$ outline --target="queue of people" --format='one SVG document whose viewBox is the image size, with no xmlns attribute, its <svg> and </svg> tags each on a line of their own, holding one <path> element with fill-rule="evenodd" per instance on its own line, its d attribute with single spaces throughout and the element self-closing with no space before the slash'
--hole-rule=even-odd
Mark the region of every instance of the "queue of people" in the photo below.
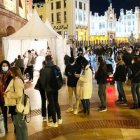
<svg viewBox="0 0 140 140">
<path fill-rule="evenodd" d="M 113 76 L 117 86 L 118 96 L 118 100 L 113 102 L 117 104 L 123 104 L 128 105 L 128 103 L 124 88 L 124 83 L 127 79 L 132 81 L 131 88 L 133 103 L 130 109 L 135 109 L 140 108 L 140 95 L 139 91 L 140 83 L 140 53 L 136 55 L 130 55 L 129 49 L 126 48 L 125 51 L 116 50 L 110 51 L 113 49 L 107 48 L 106 50 L 100 47 L 96 49 L 87 48 L 85 53 L 81 48 L 77 49 L 77 57 L 74 57 L 74 55 L 68 57 L 65 70 L 65 74 L 67 78 L 67 82 L 69 101 L 69 107 L 66 111 L 67 113 L 72 112 L 75 114 L 82 112 L 84 116 L 90 115 L 90 100 L 92 96 L 93 92 L 93 76 L 95 73 L 95 79 L 98 85 L 98 94 L 101 104 L 98 110 L 100 112 L 107 111 L 106 88 L 107 84 L 106 77 L 107 79 L 107 71 L 106 58 L 110 57 L 112 59 L 116 62 L 116 66 L 114 70 Z M 24 62 L 20 55 L 19 55 L 17 60 L 13 63 L 12 67 L 8 61 L 4 60 L 0 63 L 0 105 L 2 112 L 4 116 L 4 123 L 6 132 L 8 132 L 7 116 L 7 112 L 11 114 L 15 130 L 16 140 L 28 140 L 28 135 L 27 126 L 22 114 L 16 111 L 16 104 L 22 96 L 24 88 L 24 68 L 25 70 Z M 42 64 L 42 68 L 40 71 L 39 77 L 35 88 L 40 91 L 42 105 L 41 110 L 43 121 L 47 121 L 47 125 L 50 127 L 57 127 L 62 124 L 63 120 L 62 121 L 61 110 L 58 99 L 59 93 L 59 88 L 54 88 L 52 80 L 55 81 L 56 76 L 54 72 L 54 67 L 57 67 L 57 70 L 60 71 L 59 67 L 55 66 L 53 62 L 52 56 L 50 54 L 45 57 L 45 59 Z M 33 72 L 34 62 L 32 54 L 30 50 L 28 52 L 28 58 L 27 67 L 29 75 L 29 81 L 33 81 Z M 79 109 L 80 102 L 82 105 L 82 110 Z M 46 106 L 46 99 L 49 102 Z M 131 59 L 131 63 L 127 64 Z M 72 98 L 74 94 L 74 99 Z"/>
</svg>

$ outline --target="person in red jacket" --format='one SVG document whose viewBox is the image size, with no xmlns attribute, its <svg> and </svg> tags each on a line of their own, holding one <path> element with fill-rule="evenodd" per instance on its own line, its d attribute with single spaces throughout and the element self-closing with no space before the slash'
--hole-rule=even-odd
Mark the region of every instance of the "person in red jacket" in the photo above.
<svg viewBox="0 0 140 140">
<path fill-rule="evenodd" d="M 8 61 L 4 60 L 0 63 L 0 107 L 2 111 L 4 118 L 5 131 L 8 132 L 7 119 L 7 108 L 8 107 L 4 106 L 4 93 L 8 85 L 12 78 L 10 74 L 9 67 L 10 69 L 10 63 Z"/>
</svg>

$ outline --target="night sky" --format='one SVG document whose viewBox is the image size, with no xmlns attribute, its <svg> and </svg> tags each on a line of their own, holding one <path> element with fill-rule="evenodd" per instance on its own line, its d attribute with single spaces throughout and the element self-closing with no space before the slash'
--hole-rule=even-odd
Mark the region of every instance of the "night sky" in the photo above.
<svg viewBox="0 0 140 140">
<path fill-rule="evenodd" d="M 140 8 L 140 0 L 90 0 L 91 3 L 90 8 L 93 13 L 96 12 L 100 13 L 99 14 L 99 15 L 103 15 L 104 13 L 107 9 L 109 5 L 109 2 L 112 2 L 113 8 L 114 8 L 116 13 L 117 13 L 117 17 L 119 16 L 120 10 L 121 8 L 129 10 L 132 9 L 134 9 L 135 6 L 139 6 Z M 45 2 L 45 0 L 33 0 L 34 3 L 41 2 Z"/>
<path fill-rule="evenodd" d="M 135 6 L 139 6 L 140 8 L 140 0 L 90 0 L 91 2 L 90 8 L 93 13 L 96 12 L 100 13 L 99 14 L 99 15 L 103 15 L 104 13 L 104 11 L 106 11 L 109 5 L 109 1 L 112 2 L 113 8 L 114 8 L 116 13 L 117 13 L 117 17 L 119 16 L 120 10 L 121 8 L 129 10 L 132 9 L 134 9 Z"/>
</svg>

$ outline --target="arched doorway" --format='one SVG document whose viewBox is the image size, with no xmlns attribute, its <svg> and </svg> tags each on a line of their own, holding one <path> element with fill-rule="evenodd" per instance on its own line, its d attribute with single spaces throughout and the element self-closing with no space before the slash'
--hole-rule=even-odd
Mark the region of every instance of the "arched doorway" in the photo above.
<svg viewBox="0 0 140 140">
<path fill-rule="evenodd" d="M 14 33 L 15 31 L 15 30 L 12 26 L 8 26 L 6 30 L 7 36 L 8 36 Z"/>
</svg>

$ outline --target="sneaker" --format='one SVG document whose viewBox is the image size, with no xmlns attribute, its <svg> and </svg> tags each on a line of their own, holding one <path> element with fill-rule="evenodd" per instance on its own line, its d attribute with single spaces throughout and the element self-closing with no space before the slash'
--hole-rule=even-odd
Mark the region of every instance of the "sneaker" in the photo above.
<svg viewBox="0 0 140 140">
<path fill-rule="evenodd" d="M 43 117 L 43 122 L 47 122 L 47 118 L 45 117 Z"/>
<path fill-rule="evenodd" d="M 73 108 L 69 108 L 65 111 L 68 113 L 73 111 Z"/>
<path fill-rule="evenodd" d="M 132 109 L 137 109 L 138 107 L 138 105 L 136 104 L 132 104 L 134 105 L 129 108 Z"/>
<path fill-rule="evenodd" d="M 84 110 L 82 110 L 77 113 L 84 113 Z"/>
<path fill-rule="evenodd" d="M 53 122 L 52 118 L 48 118 L 48 122 Z"/>
<path fill-rule="evenodd" d="M 102 112 L 108 111 L 107 110 L 107 108 L 101 108 L 97 111 Z"/>
<path fill-rule="evenodd" d="M 46 124 L 51 127 L 58 127 L 58 123 L 56 122 L 57 123 L 50 122 Z"/>
<path fill-rule="evenodd" d="M 120 104 L 124 105 L 128 105 L 127 101 L 124 101 L 120 102 Z"/>
<path fill-rule="evenodd" d="M 58 123 L 59 125 L 62 124 L 63 120 L 62 122 L 62 119 L 58 119 Z"/>
<path fill-rule="evenodd" d="M 77 115 L 78 114 L 78 110 L 76 110 L 78 109 L 74 110 L 74 114 Z"/>
<path fill-rule="evenodd" d="M 115 103 L 117 104 L 121 104 L 123 101 L 118 99 Z"/>
</svg>

